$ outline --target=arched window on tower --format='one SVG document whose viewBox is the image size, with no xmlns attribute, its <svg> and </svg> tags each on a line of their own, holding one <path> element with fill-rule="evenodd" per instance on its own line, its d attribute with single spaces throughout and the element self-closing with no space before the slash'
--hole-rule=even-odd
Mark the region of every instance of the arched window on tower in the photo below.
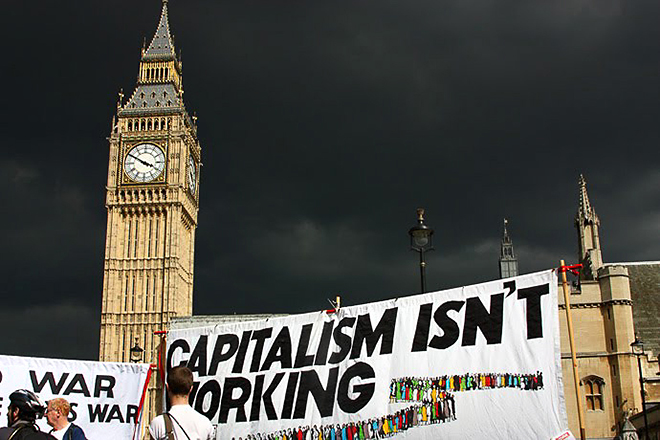
<svg viewBox="0 0 660 440">
<path fill-rule="evenodd" d="M 585 395 L 587 406 L 587 410 L 592 411 L 604 411 L 603 391 L 605 383 L 603 378 L 593 375 L 583 378 L 581 382 L 584 387 Z"/>
<path fill-rule="evenodd" d="M 149 119 L 147 125 L 147 130 L 150 131 L 152 130 L 152 123 L 151 119 Z"/>
<path fill-rule="evenodd" d="M 145 119 L 141 120 L 141 130 L 145 130 L 146 126 L 145 128 L 145 120 L 143 120 Z"/>
<path fill-rule="evenodd" d="M 132 131 L 133 127 L 133 125 L 132 121 L 129 120 L 127 125 L 128 131 Z"/>
<path fill-rule="evenodd" d="M 167 67 L 166 66 L 164 71 L 165 73 L 165 78 L 166 80 L 169 79 L 169 68 Z"/>
</svg>

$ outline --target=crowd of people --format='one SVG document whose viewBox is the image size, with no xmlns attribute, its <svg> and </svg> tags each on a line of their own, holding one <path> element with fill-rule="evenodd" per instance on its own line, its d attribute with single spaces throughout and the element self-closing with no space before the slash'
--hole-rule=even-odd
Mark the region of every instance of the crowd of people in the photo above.
<svg viewBox="0 0 660 440">
<path fill-rule="evenodd" d="M 81 428 L 68 420 L 71 407 L 68 401 L 62 398 L 56 398 L 44 403 L 34 392 L 24 389 L 20 389 L 10 394 L 7 415 L 8 426 L 0 429 L 0 440 L 86 440 L 84 432 Z M 45 416 L 48 424 L 52 428 L 49 433 L 42 432 L 36 424 L 36 420 Z"/>
<path fill-rule="evenodd" d="M 479 373 L 459 375 L 448 375 L 432 378 L 409 377 L 392 379 L 390 386 L 390 402 L 408 402 L 435 401 L 438 394 L 444 392 L 458 392 L 474 390 L 501 388 L 515 388 L 523 390 L 537 390 L 543 388 L 543 374 L 538 370 L 536 374 L 498 373 Z"/>
<path fill-rule="evenodd" d="M 8 426 L 0 429 L 0 440 L 87 440 L 82 428 L 69 421 L 71 406 L 64 398 L 55 398 L 45 403 L 32 391 L 20 389 L 10 394 L 7 415 Z M 166 386 L 171 407 L 169 411 L 156 417 L 150 422 L 149 431 L 152 440 L 215 440 L 215 430 L 209 419 L 195 411 L 189 404 L 189 398 L 193 385 L 193 375 L 188 367 L 176 367 L 169 371 Z M 49 433 L 42 432 L 35 421 L 44 417 L 52 428 Z"/>
<path fill-rule="evenodd" d="M 442 391 L 434 394 L 431 399 L 426 399 L 417 404 L 383 417 L 375 418 L 361 422 L 355 422 L 339 425 L 306 426 L 280 431 L 274 433 L 249 435 L 244 438 L 240 437 L 231 440 L 358 440 L 390 438 L 400 432 L 419 426 L 449 422 L 456 419 L 454 396 L 447 392 Z"/>
</svg>

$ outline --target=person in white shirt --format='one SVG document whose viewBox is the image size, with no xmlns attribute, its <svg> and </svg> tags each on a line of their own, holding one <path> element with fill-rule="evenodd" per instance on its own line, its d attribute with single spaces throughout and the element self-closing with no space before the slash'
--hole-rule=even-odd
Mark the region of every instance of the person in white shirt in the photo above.
<svg viewBox="0 0 660 440">
<path fill-rule="evenodd" d="M 169 412 L 155 417 L 151 422 L 149 428 L 150 435 L 152 440 L 215 440 L 213 426 L 207 417 L 195 411 L 189 404 L 189 397 L 193 384 L 193 376 L 189 367 L 174 367 L 168 372 L 166 387 L 171 406 Z M 171 425 L 171 432 L 168 433 L 167 425 Z M 171 423 L 166 422 L 166 418 L 170 419 Z"/>
</svg>

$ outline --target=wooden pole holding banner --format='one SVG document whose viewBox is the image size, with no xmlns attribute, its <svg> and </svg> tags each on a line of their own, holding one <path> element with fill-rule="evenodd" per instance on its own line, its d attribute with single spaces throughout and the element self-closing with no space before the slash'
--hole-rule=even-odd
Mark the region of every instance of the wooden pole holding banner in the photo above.
<svg viewBox="0 0 660 440">
<path fill-rule="evenodd" d="M 560 270 L 562 278 L 562 282 L 564 295 L 567 322 L 572 361 L 573 370 L 574 384 L 576 395 L 578 413 L 578 417 L 580 433 L 580 439 L 585 440 L 586 436 L 582 403 L 581 390 L 579 384 L 578 367 L 576 355 L 574 336 L 571 313 L 570 300 L 570 293 L 567 281 L 565 264 L 564 260 L 560 260 Z"/>
</svg>

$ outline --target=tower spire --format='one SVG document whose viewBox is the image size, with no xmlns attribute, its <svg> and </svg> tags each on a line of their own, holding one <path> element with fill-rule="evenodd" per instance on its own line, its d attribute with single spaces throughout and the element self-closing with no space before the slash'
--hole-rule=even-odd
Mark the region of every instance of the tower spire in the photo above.
<svg viewBox="0 0 660 440">
<path fill-rule="evenodd" d="M 143 60 L 151 59 L 168 60 L 176 60 L 176 54 L 169 26 L 168 9 L 168 0 L 163 0 L 162 5 L 162 10 L 159 22 L 151 42 L 143 56 Z"/>
<path fill-rule="evenodd" d="M 501 243 L 499 263 L 500 274 L 500 278 L 514 277 L 518 275 L 518 262 L 514 252 L 513 243 L 508 233 L 507 224 L 508 226 L 508 220 L 504 218 L 503 237 Z"/>
<path fill-rule="evenodd" d="M 575 224 L 578 233 L 579 249 L 579 260 L 583 264 L 584 268 L 580 275 L 584 279 L 593 280 L 597 278 L 597 271 L 602 265 L 602 254 L 600 246 L 599 233 L 600 222 L 594 208 L 590 202 L 587 190 L 586 178 L 581 174 L 579 178 L 579 205 L 575 220 Z"/>
<path fill-rule="evenodd" d="M 582 174 L 580 174 L 579 181 L 579 198 L 578 217 L 582 218 L 586 221 L 598 221 L 595 211 L 591 205 L 589 199 L 587 188 L 586 180 Z"/>
<path fill-rule="evenodd" d="M 511 243 L 511 240 L 508 234 L 507 225 L 508 225 L 508 221 L 505 217 L 503 220 L 503 238 L 502 243 Z"/>
<path fill-rule="evenodd" d="M 168 12 L 168 0 L 163 0 L 160 18 L 154 35 L 149 45 L 142 49 L 137 85 L 133 93 L 128 99 L 117 111 L 124 116 L 133 115 L 156 114 L 179 112 L 186 112 L 183 100 L 182 65 L 176 55 L 172 36 L 170 30 Z"/>
</svg>

